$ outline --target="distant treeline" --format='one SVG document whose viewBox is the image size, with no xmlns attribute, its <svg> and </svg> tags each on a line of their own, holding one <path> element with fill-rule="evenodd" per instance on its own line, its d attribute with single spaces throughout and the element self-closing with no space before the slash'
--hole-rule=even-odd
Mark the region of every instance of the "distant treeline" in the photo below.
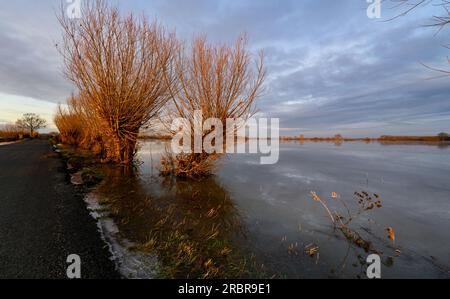
<svg viewBox="0 0 450 299">
<path fill-rule="evenodd" d="M 283 141 L 290 141 L 313 142 L 354 142 L 358 141 L 367 142 L 439 142 L 450 141 L 450 135 L 446 133 L 441 133 L 435 136 L 392 136 L 384 135 L 378 138 L 368 138 L 370 137 L 362 138 L 346 138 L 341 135 L 336 135 L 333 137 L 306 137 L 302 135 L 298 136 L 284 136 L 280 138 Z"/>
<path fill-rule="evenodd" d="M 341 135 L 337 135 L 333 137 L 306 137 L 302 135 L 298 136 L 284 136 L 280 137 L 281 141 L 290 141 L 313 142 L 439 142 L 450 141 L 450 135 L 446 133 L 442 133 L 436 136 L 394 136 L 384 135 L 378 138 L 372 138 L 368 137 L 362 138 L 346 138 Z M 169 140 L 173 137 L 169 134 L 165 135 L 160 135 L 156 134 L 154 135 L 143 135 L 139 137 L 139 139 L 146 140 Z"/>
<path fill-rule="evenodd" d="M 450 141 L 450 139 L 449 135 L 440 135 L 436 136 L 381 136 L 378 141 L 411 141 L 430 142 L 435 142 Z"/>
<path fill-rule="evenodd" d="M 345 138 L 341 135 L 336 135 L 333 137 L 306 137 L 302 135 L 298 136 L 284 136 L 280 138 L 283 141 L 292 141 L 313 142 L 340 142 L 359 141 L 363 141 L 368 142 L 375 141 L 378 139 L 370 138 Z"/>
</svg>

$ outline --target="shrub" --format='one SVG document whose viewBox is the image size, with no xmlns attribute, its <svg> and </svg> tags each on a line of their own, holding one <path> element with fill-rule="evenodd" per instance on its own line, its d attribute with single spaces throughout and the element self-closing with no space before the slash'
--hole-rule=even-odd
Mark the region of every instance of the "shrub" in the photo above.
<svg viewBox="0 0 450 299">
<path fill-rule="evenodd" d="M 213 173 L 215 162 L 220 156 L 216 154 L 208 154 L 204 153 L 200 154 L 184 154 L 174 155 L 167 153 L 161 157 L 161 176 L 170 176 L 172 175 L 183 178 L 201 178 L 209 176 Z"/>
<path fill-rule="evenodd" d="M 251 55 L 246 49 L 246 37 L 240 36 L 233 46 L 225 45 L 220 46 L 208 44 L 205 37 L 195 38 L 189 52 L 182 52 L 178 57 L 175 70 L 178 87 L 172 90 L 173 105 L 171 110 L 169 119 L 182 118 L 188 122 L 192 131 L 190 136 L 194 136 L 195 123 L 196 119 L 195 115 L 196 111 L 201 111 L 205 119 L 215 118 L 221 121 L 224 129 L 223 136 L 225 141 L 227 132 L 226 123 L 227 119 L 241 119 L 245 121 L 256 112 L 254 104 L 260 93 L 265 75 L 262 52 L 256 64 L 256 74 L 251 68 Z M 174 156 L 167 153 L 163 160 L 163 175 L 171 174 L 186 177 L 198 177 L 210 175 L 220 154 L 209 154 L 205 152 L 194 154 L 183 154 Z M 213 131 L 203 131 L 202 141 Z M 192 142 L 192 152 L 194 152 L 194 142 Z M 231 134 L 237 134 L 234 130 Z"/>
<path fill-rule="evenodd" d="M 3 125 L 0 129 L 0 142 L 9 142 L 18 140 L 29 137 L 29 134 L 25 132 L 20 128 L 14 125 L 10 124 L 5 124 L 7 125 Z"/>
</svg>

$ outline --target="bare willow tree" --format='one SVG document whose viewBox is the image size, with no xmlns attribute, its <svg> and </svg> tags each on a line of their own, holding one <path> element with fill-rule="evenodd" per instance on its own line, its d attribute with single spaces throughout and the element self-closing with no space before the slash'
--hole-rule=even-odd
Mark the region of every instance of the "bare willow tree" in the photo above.
<svg viewBox="0 0 450 299">
<path fill-rule="evenodd" d="M 424 26 L 429 27 L 433 27 L 438 28 L 438 32 L 442 30 L 447 26 L 450 25 L 450 0 L 386 0 L 383 2 L 389 2 L 393 4 L 392 9 L 401 10 L 387 21 L 391 21 L 406 15 L 416 10 L 426 6 L 431 5 L 442 8 L 442 12 L 440 15 L 436 15 L 432 16 L 432 21 Z M 426 67 L 432 70 L 442 74 L 446 76 L 450 75 L 450 70 L 440 68 L 432 67 L 422 64 Z M 450 46 L 444 45 L 445 48 L 450 49 Z M 448 64 L 450 64 L 450 58 L 447 57 Z"/>
<path fill-rule="evenodd" d="M 56 114 L 54 118 L 54 122 L 59 131 L 60 136 L 62 143 L 70 145 L 79 146 L 83 138 L 84 130 L 84 121 L 79 115 L 75 113 L 69 108 L 66 109 L 60 105 L 57 108 Z"/>
<path fill-rule="evenodd" d="M 178 176 L 194 177 L 210 175 L 214 162 L 220 154 L 218 153 L 196 152 L 194 139 L 196 126 L 203 128 L 203 124 L 198 124 L 198 119 L 195 115 L 196 111 L 201 111 L 203 120 L 214 118 L 220 120 L 223 128 L 223 140 L 226 140 L 227 128 L 227 119 L 240 119 L 245 121 L 256 113 L 255 101 L 260 95 L 262 85 L 265 79 L 264 58 L 261 52 L 254 68 L 252 63 L 253 59 L 251 53 L 246 49 L 247 41 L 246 36 L 241 35 L 233 45 L 214 45 L 208 43 L 206 37 L 195 38 L 189 51 L 182 51 L 178 57 L 175 69 L 177 82 L 177 89 L 172 89 L 173 107 L 172 118 L 182 118 L 188 123 L 191 130 L 191 153 L 185 153 L 174 157 L 168 154 L 163 158 L 163 174 L 174 174 Z M 203 141 L 214 129 L 201 131 Z"/>
<path fill-rule="evenodd" d="M 72 95 L 67 101 L 67 105 L 64 106 L 60 105 L 57 108 L 56 114 L 54 118 L 54 122 L 59 130 L 61 139 L 63 143 L 79 147 L 90 150 L 97 154 L 104 154 L 104 144 L 103 139 L 99 125 L 95 115 L 91 110 L 86 109 L 87 106 L 84 99 L 81 95 L 76 96 Z"/>
<path fill-rule="evenodd" d="M 85 1 L 81 9 L 81 20 L 72 20 L 63 13 L 58 17 L 63 30 L 63 45 L 60 51 L 65 61 L 67 77 L 75 84 L 82 96 L 82 103 L 85 111 L 90 111 L 95 119 L 95 126 L 100 130 L 105 142 L 107 158 L 112 161 L 127 164 L 132 162 L 136 148 L 136 142 L 140 129 L 144 127 L 157 116 L 170 97 L 169 88 L 175 78 L 172 72 L 172 66 L 176 54 L 179 50 L 179 43 L 173 33 L 167 32 L 165 28 L 156 22 L 150 24 L 144 16 L 136 17 L 131 14 L 124 16 L 114 7 L 101 0 Z"/>
<path fill-rule="evenodd" d="M 389 2 L 393 4 L 391 8 L 395 10 L 400 10 L 400 13 L 396 14 L 388 20 L 393 20 L 401 17 L 406 15 L 419 8 L 424 6 L 431 5 L 442 8 L 444 13 L 439 16 L 433 16 L 433 23 L 429 24 L 429 26 L 436 26 L 443 27 L 450 24 L 450 10 L 449 12 L 450 0 L 385 0 L 382 2 Z"/>
<path fill-rule="evenodd" d="M 27 113 L 29 114 L 24 114 L 22 118 L 18 120 L 17 119 L 16 126 L 19 128 L 24 131 L 28 131 L 30 135 L 30 137 L 34 137 L 35 134 L 39 129 L 44 128 L 48 125 L 47 124 L 46 120 L 42 118 L 38 115 L 33 113 Z"/>
</svg>

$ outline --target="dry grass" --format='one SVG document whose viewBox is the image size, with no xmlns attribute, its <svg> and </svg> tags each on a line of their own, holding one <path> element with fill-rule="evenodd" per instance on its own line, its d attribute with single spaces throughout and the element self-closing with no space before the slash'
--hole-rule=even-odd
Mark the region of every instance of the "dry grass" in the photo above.
<svg viewBox="0 0 450 299">
<path fill-rule="evenodd" d="M 0 142 L 10 142 L 19 140 L 28 137 L 30 135 L 20 128 L 14 125 L 8 124 L 10 125 L 3 125 L 0 129 Z"/>
<path fill-rule="evenodd" d="M 156 254 L 160 263 L 158 271 L 161 278 L 195 279 L 260 277 L 266 274 L 250 253 L 237 246 L 237 242 L 245 237 L 245 232 L 238 212 L 226 190 L 215 182 L 213 178 L 200 181 L 188 181 L 171 178 L 160 178 L 160 182 L 165 191 L 161 193 L 155 193 L 130 170 L 115 166 L 106 173 L 105 181 L 99 186 L 97 193 L 103 198 L 102 203 L 110 210 L 110 215 L 118 226 L 122 236 L 136 244 L 130 249 Z"/>
<path fill-rule="evenodd" d="M 335 229 L 341 232 L 348 241 L 363 249 L 367 252 L 371 251 L 376 252 L 376 251 L 373 247 L 371 242 L 362 236 L 360 232 L 356 229 L 352 228 L 352 223 L 364 214 L 380 208 L 383 206 L 378 194 L 370 194 L 364 191 L 362 192 L 355 192 L 355 200 L 358 208 L 356 210 L 352 210 L 346 202 L 340 198 L 339 194 L 333 192 L 331 196 L 332 200 L 337 202 L 342 207 L 341 211 L 333 211 L 329 204 L 314 192 L 311 192 L 312 199 L 322 205 Z M 389 228 L 389 232 L 393 232 L 393 228 Z M 392 239 L 392 234 L 389 234 L 389 239 Z"/>
</svg>

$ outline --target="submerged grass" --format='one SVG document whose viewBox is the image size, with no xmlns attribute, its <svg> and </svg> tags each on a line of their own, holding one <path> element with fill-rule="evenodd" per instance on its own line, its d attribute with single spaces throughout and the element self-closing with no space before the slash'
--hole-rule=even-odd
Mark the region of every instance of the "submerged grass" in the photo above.
<svg viewBox="0 0 450 299">
<path fill-rule="evenodd" d="M 196 241 L 188 234 L 186 234 L 180 230 L 176 230 L 168 233 L 155 231 L 151 235 L 153 236 L 150 241 L 136 248 L 137 250 L 157 253 L 162 265 L 159 274 L 164 278 L 231 278 L 242 277 L 246 275 L 245 262 L 241 261 L 235 264 L 232 260 L 233 251 L 230 249 L 231 245 L 226 241 L 219 241 L 213 238 L 205 241 Z"/>
<path fill-rule="evenodd" d="M 159 264 L 157 271 L 160 278 L 198 279 L 268 277 L 267 273 L 251 254 L 240 249 L 236 245 L 239 239 L 244 237 L 244 230 L 237 211 L 225 190 L 216 183 L 213 179 L 202 182 L 163 178 L 157 183 L 163 185 L 164 192 L 157 195 L 134 174 L 123 174 L 123 169 L 114 168 L 108 175 L 97 191 L 101 198 L 101 202 L 107 203 L 110 210 L 110 215 L 118 226 L 122 236 L 137 244 L 128 249 L 135 251 L 144 252 L 157 256 Z"/>
<path fill-rule="evenodd" d="M 135 168 L 131 167 L 103 164 L 93 155 L 88 152 L 67 146 L 58 146 L 59 153 L 66 165 L 69 174 L 80 173 L 84 183 L 76 189 L 85 194 L 92 191 L 96 193 L 101 214 L 114 220 L 120 232 L 118 237 L 126 239 L 137 245 L 130 246 L 129 250 L 147 253 L 158 257 L 157 272 L 159 278 L 197 278 L 201 279 L 230 278 L 266 278 L 270 275 L 251 253 L 238 248 L 235 243 L 245 238 L 245 231 L 241 223 L 241 219 L 227 191 L 215 182 L 213 178 L 201 181 L 159 177 L 159 183 L 151 186 L 142 180 Z M 164 191 L 157 196 L 153 189 L 157 185 Z"/>
</svg>

